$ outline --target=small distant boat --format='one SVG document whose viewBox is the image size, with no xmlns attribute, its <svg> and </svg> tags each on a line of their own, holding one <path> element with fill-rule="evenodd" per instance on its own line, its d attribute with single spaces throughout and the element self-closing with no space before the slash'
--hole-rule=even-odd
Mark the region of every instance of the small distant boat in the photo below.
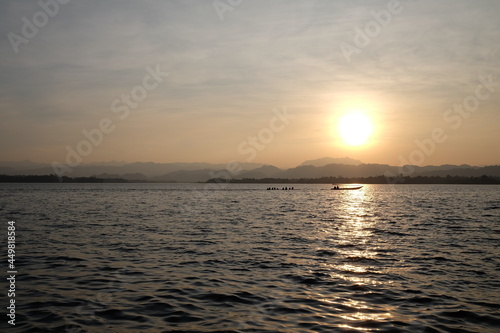
<svg viewBox="0 0 500 333">
<path fill-rule="evenodd" d="M 364 186 L 348 187 L 343 187 L 335 186 L 330 189 L 332 190 L 357 190 L 362 188 Z"/>
</svg>

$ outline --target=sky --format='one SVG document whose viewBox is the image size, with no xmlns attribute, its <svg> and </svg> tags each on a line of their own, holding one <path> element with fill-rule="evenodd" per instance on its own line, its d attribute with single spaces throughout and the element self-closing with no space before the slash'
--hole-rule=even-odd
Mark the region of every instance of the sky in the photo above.
<svg viewBox="0 0 500 333">
<path fill-rule="evenodd" d="M 232 161 L 264 163 L 291 168 L 306 160 L 324 157 L 350 157 L 367 163 L 432 165 L 449 164 L 500 165 L 500 2 L 496 0 L 389 1 L 287 0 L 130 1 L 64 0 L 0 1 L 0 161 L 31 160 L 37 162 L 70 165 L 106 161 L 197 162 L 225 163 Z M 363 114 L 371 123 L 370 134 L 363 144 L 349 145 L 342 136 L 346 131 L 357 137 L 368 131 L 363 125 L 340 129 L 343 117 L 354 113 Z"/>
</svg>

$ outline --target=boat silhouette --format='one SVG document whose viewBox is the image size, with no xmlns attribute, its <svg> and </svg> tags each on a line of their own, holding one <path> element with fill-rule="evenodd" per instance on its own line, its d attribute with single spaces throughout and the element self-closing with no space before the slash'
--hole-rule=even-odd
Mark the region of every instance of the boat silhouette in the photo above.
<svg viewBox="0 0 500 333">
<path fill-rule="evenodd" d="M 335 185 L 335 186 L 332 187 L 331 190 L 357 190 L 363 187 L 363 186 L 347 187 L 340 187 Z"/>
</svg>

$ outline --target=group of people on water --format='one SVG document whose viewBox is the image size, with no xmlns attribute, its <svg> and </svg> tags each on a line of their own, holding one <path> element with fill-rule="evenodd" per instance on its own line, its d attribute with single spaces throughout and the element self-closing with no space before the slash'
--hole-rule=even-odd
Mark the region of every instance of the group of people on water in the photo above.
<svg viewBox="0 0 500 333">
<path fill-rule="evenodd" d="M 333 187 L 334 190 L 338 190 L 339 188 L 340 187 L 336 185 L 334 186 Z"/>
<path fill-rule="evenodd" d="M 294 190 L 294 187 L 284 187 L 282 188 L 280 189 L 282 190 Z M 279 188 L 275 187 L 268 187 L 267 190 L 280 190 Z"/>
</svg>

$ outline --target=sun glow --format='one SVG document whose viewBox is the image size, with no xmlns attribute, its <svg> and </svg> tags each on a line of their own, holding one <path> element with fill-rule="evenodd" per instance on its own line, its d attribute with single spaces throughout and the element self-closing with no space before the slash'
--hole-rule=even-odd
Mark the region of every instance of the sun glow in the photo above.
<svg viewBox="0 0 500 333">
<path fill-rule="evenodd" d="M 339 132 L 341 137 L 346 145 L 353 146 L 358 146 L 366 144 L 371 135 L 373 131 L 373 125 L 372 121 L 366 114 L 359 112 L 350 112 L 342 117 L 339 122 Z"/>
</svg>

